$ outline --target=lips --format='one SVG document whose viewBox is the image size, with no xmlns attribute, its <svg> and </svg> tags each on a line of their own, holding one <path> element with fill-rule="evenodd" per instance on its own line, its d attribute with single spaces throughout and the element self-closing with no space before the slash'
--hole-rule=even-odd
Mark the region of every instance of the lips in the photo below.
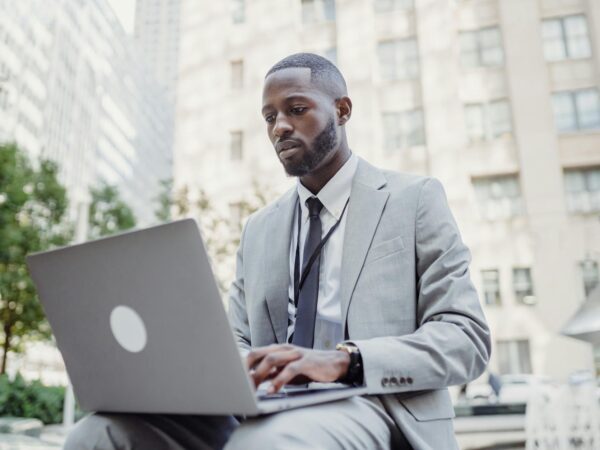
<svg viewBox="0 0 600 450">
<path fill-rule="evenodd" d="M 294 140 L 288 140 L 281 141 L 276 143 L 275 147 L 278 154 L 281 159 L 285 159 L 290 157 L 294 155 L 301 147 L 300 143 Z"/>
</svg>

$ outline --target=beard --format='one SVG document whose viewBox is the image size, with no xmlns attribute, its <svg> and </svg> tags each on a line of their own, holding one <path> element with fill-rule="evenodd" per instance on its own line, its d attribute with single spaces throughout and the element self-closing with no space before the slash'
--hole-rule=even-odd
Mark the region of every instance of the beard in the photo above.
<svg viewBox="0 0 600 450">
<path fill-rule="evenodd" d="M 334 118 L 332 117 L 323 130 L 315 139 L 311 148 L 307 149 L 302 156 L 302 160 L 298 163 L 291 163 L 284 166 L 286 173 L 290 176 L 300 177 L 306 175 L 316 168 L 325 158 L 330 153 L 334 150 L 336 143 L 337 137 Z"/>
</svg>

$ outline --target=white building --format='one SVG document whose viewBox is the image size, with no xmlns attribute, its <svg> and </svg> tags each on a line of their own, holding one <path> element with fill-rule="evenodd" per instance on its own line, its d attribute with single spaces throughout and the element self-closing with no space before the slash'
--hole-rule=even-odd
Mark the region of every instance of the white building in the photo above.
<svg viewBox="0 0 600 450">
<path fill-rule="evenodd" d="M 181 0 L 136 0 L 135 23 L 135 38 L 144 60 L 151 69 L 156 79 L 165 91 L 168 99 L 174 104 L 178 71 L 180 34 L 180 20 Z"/>
<path fill-rule="evenodd" d="M 140 225 L 154 222 L 155 198 L 159 192 L 159 181 L 171 177 L 172 120 L 164 94 L 144 65 L 129 37 L 125 33 L 106 0 L 81 1 L 71 0 L 56 0 L 50 8 L 48 3 L 40 0 L 2 1 L 0 7 L 0 140 L 14 141 L 29 152 L 33 159 L 44 157 L 57 161 L 61 169 L 60 176 L 68 190 L 74 212 L 77 203 L 88 200 L 88 188 L 104 181 L 117 186 L 124 200 L 132 207 Z"/>
<path fill-rule="evenodd" d="M 263 76 L 271 65 L 286 55 L 300 51 L 315 51 L 335 61 L 346 77 L 355 109 L 347 127 L 352 150 L 379 166 L 435 176 L 443 182 L 463 235 L 473 254 L 472 273 L 493 332 L 494 346 L 490 370 L 502 373 L 530 372 L 562 377 L 574 370 L 594 365 L 590 346 L 559 335 L 561 327 L 583 301 L 586 291 L 599 280 L 600 245 L 600 2 L 593 0 L 234 0 L 219 2 L 189 1 L 182 3 L 182 33 L 176 125 L 174 170 L 176 186 L 202 187 L 222 205 L 234 205 L 254 178 L 267 181 L 279 191 L 290 185 L 267 138 L 260 111 Z"/>
</svg>

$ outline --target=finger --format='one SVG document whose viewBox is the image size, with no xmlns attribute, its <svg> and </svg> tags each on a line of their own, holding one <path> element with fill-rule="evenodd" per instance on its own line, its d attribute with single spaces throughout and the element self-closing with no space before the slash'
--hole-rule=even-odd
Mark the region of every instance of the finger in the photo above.
<svg viewBox="0 0 600 450">
<path fill-rule="evenodd" d="M 252 376 L 254 381 L 257 386 L 263 381 L 268 378 L 270 378 L 275 375 L 272 371 L 277 370 L 291 362 L 301 358 L 302 353 L 294 349 L 295 350 L 288 350 L 270 353 L 264 356 L 258 365 L 253 369 Z"/>
<path fill-rule="evenodd" d="M 271 385 L 267 392 L 272 393 L 279 391 L 285 384 L 289 383 L 294 379 L 301 376 L 306 376 L 307 374 L 305 370 L 306 369 L 305 365 L 302 360 L 297 360 L 288 364 L 282 369 L 278 375 L 271 380 Z"/>
<path fill-rule="evenodd" d="M 293 346 L 286 344 L 273 344 L 263 347 L 259 347 L 254 349 L 250 351 L 246 357 L 246 365 L 248 370 L 252 369 L 256 365 L 268 354 L 274 352 L 293 348 Z"/>
</svg>

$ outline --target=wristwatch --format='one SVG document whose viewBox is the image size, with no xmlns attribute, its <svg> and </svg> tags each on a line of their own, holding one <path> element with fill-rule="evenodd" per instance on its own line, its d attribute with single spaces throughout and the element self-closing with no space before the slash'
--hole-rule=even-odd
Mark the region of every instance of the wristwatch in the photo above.
<svg viewBox="0 0 600 450">
<path fill-rule="evenodd" d="M 362 358 L 358 347 L 352 343 L 343 342 L 336 345 L 336 351 L 344 351 L 348 353 L 350 357 L 350 363 L 346 375 L 338 379 L 337 382 L 358 386 L 362 386 L 364 377 L 363 370 Z"/>
</svg>

